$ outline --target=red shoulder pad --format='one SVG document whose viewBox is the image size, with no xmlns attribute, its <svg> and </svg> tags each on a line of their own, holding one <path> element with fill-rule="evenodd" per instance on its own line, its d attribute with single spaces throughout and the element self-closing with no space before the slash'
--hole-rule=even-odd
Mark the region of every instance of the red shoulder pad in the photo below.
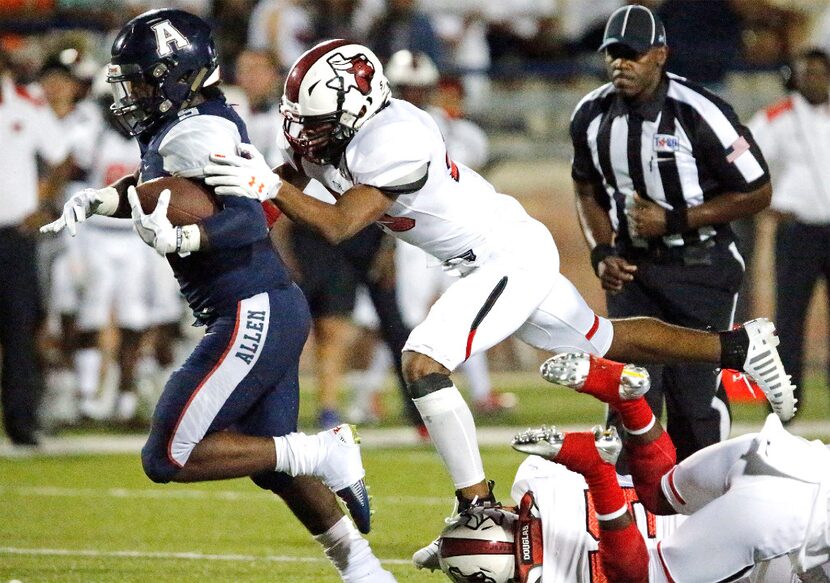
<svg viewBox="0 0 830 583">
<path fill-rule="evenodd" d="M 782 114 L 793 109 L 793 102 L 792 97 L 787 97 L 769 106 L 764 110 L 768 121 L 771 121 Z"/>
</svg>

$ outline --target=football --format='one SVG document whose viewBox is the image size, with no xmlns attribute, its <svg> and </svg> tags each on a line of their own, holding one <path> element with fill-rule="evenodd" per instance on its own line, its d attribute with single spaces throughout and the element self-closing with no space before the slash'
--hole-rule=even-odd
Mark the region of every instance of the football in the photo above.
<svg viewBox="0 0 830 583">
<path fill-rule="evenodd" d="M 149 214 L 155 209 L 159 195 L 164 189 L 170 189 L 171 192 L 167 215 L 171 223 L 175 226 L 183 226 L 193 224 L 218 212 L 221 208 L 216 196 L 210 188 L 197 181 L 180 177 L 161 177 L 141 184 L 136 188 L 143 212 Z"/>
</svg>

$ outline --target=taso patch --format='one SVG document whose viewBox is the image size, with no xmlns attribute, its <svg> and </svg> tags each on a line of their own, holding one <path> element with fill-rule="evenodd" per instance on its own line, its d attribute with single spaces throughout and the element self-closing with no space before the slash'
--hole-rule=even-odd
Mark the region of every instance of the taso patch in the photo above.
<svg viewBox="0 0 830 583">
<path fill-rule="evenodd" d="M 676 136 L 667 134 L 656 134 L 654 137 L 654 151 L 657 153 L 673 153 L 680 150 L 680 144 L 679 140 Z"/>
</svg>

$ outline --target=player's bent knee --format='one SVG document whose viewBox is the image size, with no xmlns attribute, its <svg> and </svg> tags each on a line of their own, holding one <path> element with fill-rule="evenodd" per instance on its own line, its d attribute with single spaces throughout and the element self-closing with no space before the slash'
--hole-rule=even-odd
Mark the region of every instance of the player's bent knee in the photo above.
<svg viewBox="0 0 830 583">
<path fill-rule="evenodd" d="M 260 488 L 274 493 L 280 495 L 285 491 L 292 482 L 294 478 L 287 474 L 276 472 L 264 472 L 250 476 L 250 479 Z"/>
<path fill-rule="evenodd" d="M 407 388 L 411 399 L 424 397 L 439 390 L 453 386 L 452 380 L 447 374 L 437 373 L 431 373 L 407 384 Z"/>
<path fill-rule="evenodd" d="M 141 453 L 142 465 L 144 472 L 151 481 L 162 484 L 171 482 L 181 468 L 169 461 L 165 455 L 160 455 L 151 448 L 145 446 Z"/>
</svg>

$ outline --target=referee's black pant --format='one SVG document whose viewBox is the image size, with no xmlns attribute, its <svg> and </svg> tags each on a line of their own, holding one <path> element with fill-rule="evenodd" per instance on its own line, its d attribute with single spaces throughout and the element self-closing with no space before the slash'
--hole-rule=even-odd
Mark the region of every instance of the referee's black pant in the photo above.
<svg viewBox="0 0 830 583">
<path fill-rule="evenodd" d="M 345 257 L 355 270 L 358 280 L 366 286 L 380 323 L 379 331 L 384 342 L 392 353 L 395 371 L 402 399 L 404 414 L 413 426 L 423 423 L 415 405 L 411 400 L 402 371 L 402 352 L 411 330 L 404 324 L 397 300 L 396 286 L 377 281 L 372 276 L 371 271 L 385 236 L 382 230 L 374 225 L 370 225 L 349 239 L 339 245 Z"/>
<path fill-rule="evenodd" d="M 737 249 L 730 250 L 728 241 L 721 241 L 710 248 L 695 254 L 694 261 L 685 262 L 682 254 L 669 260 L 654 262 L 646 258 L 628 259 L 638 266 L 634 281 L 626 284 L 620 293 L 607 295 L 608 314 L 612 318 L 651 316 L 676 325 L 699 329 L 727 330 L 731 327 L 738 292 L 743 276 L 743 263 L 737 259 Z M 647 367 L 651 376 L 652 387 L 645 397 L 658 419 L 666 402 L 667 430 L 677 449 L 678 462 L 696 451 L 728 437 L 731 419 L 728 401 L 715 366 L 703 364 L 679 364 Z M 619 425 L 619 419 L 612 415 L 608 422 Z"/>
<path fill-rule="evenodd" d="M 0 228 L 0 351 L 2 355 L 2 372 L 0 376 L 0 403 L 2 407 L 4 429 L 14 443 L 33 444 L 37 427 L 37 413 L 43 390 L 43 385 L 36 344 L 36 335 L 41 315 L 40 298 L 34 240 L 14 227 Z"/>
<path fill-rule="evenodd" d="M 782 223 L 778 226 L 776 238 L 776 326 L 781 342 L 778 349 L 785 369 L 791 376 L 796 388 L 795 394 L 799 401 L 799 409 L 804 407 L 804 393 L 802 389 L 804 364 L 804 347 L 808 308 L 816 285 L 822 276 L 830 285 L 830 225 L 810 225 L 798 222 Z"/>
</svg>

